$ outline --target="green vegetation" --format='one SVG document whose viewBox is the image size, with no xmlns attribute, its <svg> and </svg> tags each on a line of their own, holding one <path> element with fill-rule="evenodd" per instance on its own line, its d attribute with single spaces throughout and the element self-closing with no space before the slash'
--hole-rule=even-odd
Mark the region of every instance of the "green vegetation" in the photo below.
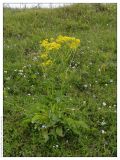
<svg viewBox="0 0 120 160">
<path fill-rule="evenodd" d="M 4 11 L 4 72 L 4 156 L 11 156 L 15 157 L 24 156 L 77 156 L 81 157 L 92 156 L 109 156 L 113 157 L 117 156 L 117 129 L 116 125 L 117 121 L 116 110 L 116 83 L 117 79 L 116 74 L 116 61 L 117 57 L 116 38 L 116 4 L 77 4 L 75 5 L 53 9 L 13 9 L 5 8 Z M 55 39 L 60 35 L 74 37 L 81 43 L 75 48 L 71 48 L 54 44 L 57 50 L 51 49 L 49 54 L 40 43 L 43 40 L 52 38 Z M 43 63 L 42 60 L 47 57 L 48 61 Z"/>
</svg>

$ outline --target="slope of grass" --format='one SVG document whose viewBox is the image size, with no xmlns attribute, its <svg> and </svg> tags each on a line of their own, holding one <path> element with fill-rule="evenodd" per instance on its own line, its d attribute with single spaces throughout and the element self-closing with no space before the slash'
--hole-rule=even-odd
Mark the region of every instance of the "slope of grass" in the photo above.
<svg viewBox="0 0 120 160">
<path fill-rule="evenodd" d="M 105 5 L 99 4 L 77 4 L 66 7 L 53 9 L 4 9 L 4 81 L 4 156 L 85 156 L 110 156 L 112 157 L 117 155 L 117 148 L 116 137 L 117 139 L 116 122 L 116 58 L 116 8 L 116 4 L 109 4 Z M 62 93 L 60 91 L 61 80 L 60 78 L 52 80 L 50 78 L 45 81 L 43 78 L 41 67 L 37 67 L 35 63 L 32 59 L 40 50 L 39 41 L 44 39 L 58 36 L 59 35 L 64 35 L 79 38 L 81 42 L 74 57 L 68 80 L 64 80 L 65 84 Z M 65 112 L 62 124 L 65 131 L 69 129 L 65 136 L 57 136 L 57 138 L 51 136 L 47 142 L 44 142 L 41 135 L 41 131 L 36 130 L 31 122 L 27 123 L 23 123 L 24 118 L 29 121 L 29 115 L 34 115 L 38 109 L 45 110 L 45 114 L 50 110 L 52 105 L 54 120 L 59 114 L 58 110 L 62 106 L 63 111 Z M 71 124 L 68 129 L 64 122 L 67 117 L 69 113 L 78 123 L 81 118 L 83 125 L 83 129 L 79 130 L 79 135 L 72 121 L 67 123 Z M 55 84 L 54 93 L 51 97 L 46 91 L 46 88 L 50 88 L 52 84 Z M 85 123 L 89 127 L 88 131 L 84 131 Z M 66 55 L 67 51 L 62 49 L 61 54 Z M 55 67 L 53 73 L 49 72 L 53 77 L 55 73 Z M 71 113 L 65 109 L 71 108 Z M 58 75 L 58 76 L 62 75 L 62 70 Z M 23 70 L 22 75 L 20 70 Z"/>
</svg>

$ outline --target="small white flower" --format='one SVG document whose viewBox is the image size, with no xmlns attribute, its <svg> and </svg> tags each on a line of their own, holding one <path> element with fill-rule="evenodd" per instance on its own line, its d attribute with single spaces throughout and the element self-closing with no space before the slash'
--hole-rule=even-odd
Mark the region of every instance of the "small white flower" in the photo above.
<svg viewBox="0 0 120 160">
<path fill-rule="evenodd" d="M 111 83 L 114 81 L 111 79 L 110 82 Z"/>
<path fill-rule="evenodd" d="M 46 128 L 47 126 L 46 125 L 42 125 L 41 128 Z"/>
<path fill-rule="evenodd" d="M 103 120 L 101 123 L 102 126 L 106 124 L 105 120 L 104 122 Z"/>
<path fill-rule="evenodd" d="M 71 67 L 74 69 L 75 67 L 76 66 Z"/>
<path fill-rule="evenodd" d="M 4 73 L 7 73 L 7 71 L 4 71 Z"/>
<path fill-rule="evenodd" d="M 108 84 L 105 84 L 105 86 L 108 86 Z"/>
<path fill-rule="evenodd" d="M 24 74 L 21 72 L 17 74 L 22 75 Z"/>
<path fill-rule="evenodd" d="M 37 59 L 37 57 L 33 57 L 33 59 L 31 60 L 36 61 Z"/>
<path fill-rule="evenodd" d="M 111 106 L 108 107 L 111 108 Z"/>
<path fill-rule="evenodd" d="M 106 104 L 107 103 L 103 102 L 103 106 L 106 106 Z"/>
<path fill-rule="evenodd" d="M 103 130 L 101 130 L 102 134 L 103 134 L 107 133 Z"/>
<path fill-rule="evenodd" d="M 8 90 L 10 90 L 10 87 L 7 87 Z"/>
<path fill-rule="evenodd" d="M 98 81 L 95 81 L 96 84 Z"/>
<path fill-rule="evenodd" d="M 99 67 L 98 71 L 100 72 L 101 70 Z"/>
<path fill-rule="evenodd" d="M 16 72 L 17 70 L 18 69 L 13 70 Z"/>
<path fill-rule="evenodd" d="M 102 108 L 99 107 L 98 109 L 100 110 Z"/>
<path fill-rule="evenodd" d="M 19 72 L 23 72 L 23 70 L 19 70 Z"/>
<path fill-rule="evenodd" d="M 86 101 L 83 101 L 83 104 L 86 104 Z"/>
<path fill-rule="evenodd" d="M 92 65 L 92 62 L 88 63 L 91 65 Z"/>
<path fill-rule="evenodd" d="M 30 94 L 29 92 L 28 96 L 32 95 Z"/>
<path fill-rule="evenodd" d="M 84 86 L 86 89 L 88 87 L 86 83 Z"/>
<path fill-rule="evenodd" d="M 56 149 L 57 148 L 60 146 L 56 145 Z"/>
<path fill-rule="evenodd" d="M 26 76 L 27 75 L 22 76 L 25 78 Z"/>
</svg>

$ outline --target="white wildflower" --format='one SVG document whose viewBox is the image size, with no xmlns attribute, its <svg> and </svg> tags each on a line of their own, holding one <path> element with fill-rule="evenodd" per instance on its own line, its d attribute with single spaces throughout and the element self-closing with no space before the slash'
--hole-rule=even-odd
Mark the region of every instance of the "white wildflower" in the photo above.
<svg viewBox="0 0 120 160">
<path fill-rule="evenodd" d="M 103 134 L 107 133 L 103 130 L 101 130 L 102 134 Z"/>
<path fill-rule="evenodd" d="M 33 57 L 33 59 L 31 60 L 36 61 L 37 59 L 37 57 Z"/>
<path fill-rule="evenodd" d="M 56 145 L 56 148 L 60 147 L 58 146 L 60 145 Z"/>
<path fill-rule="evenodd" d="M 22 75 L 24 74 L 21 72 L 17 74 Z"/>
<path fill-rule="evenodd" d="M 103 102 L 103 106 L 106 106 L 106 102 Z"/>
<path fill-rule="evenodd" d="M 110 82 L 111 83 L 114 81 L 111 79 Z"/>
<path fill-rule="evenodd" d="M 19 70 L 19 72 L 23 72 L 23 70 Z"/>
<path fill-rule="evenodd" d="M 84 86 L 86 89 L 88 87 L 86 83 Z"/>
<path fill-rule="evenodd" d="M 91 62 L 88 64 L 92 65 L 94 63 Z"/>
<path fill-rule="evenodd" d="M 41 128 L 46 128 L 47 126 L 46 125 L 42 125 Z"/>
<path fill-rule="evenodd" d="M 4 73 L 7 73 L 7 71 L 4 71 Z"/>
<path fill-rule="evenodd" d="M 83 104 L 86 104 L 86 101 L 83 101 Z"/>
<path fill-rule="evenodd" d="M 107 123 L 104 121 L 102 121 L 101 124 L 103 126 Z"/>
</svg>

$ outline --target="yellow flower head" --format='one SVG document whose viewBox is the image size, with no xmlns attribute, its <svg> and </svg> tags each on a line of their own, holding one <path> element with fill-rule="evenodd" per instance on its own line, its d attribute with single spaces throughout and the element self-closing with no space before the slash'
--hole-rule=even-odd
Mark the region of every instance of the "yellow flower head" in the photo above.
<svg viewBox="0 0 120 160">
<path fill-rule="evenodd" d="M 73 49 L 77 48 L 80 43 L 80 40 L 78 39 L 76 39 L 70 43 L 69 46 L 72 50 Z"/>
<path fill-rule="evenodd" d="M 60 48 L 61 46 L 61 45 L 55 42 L 52 42 L 50 43 L 46 46 L 47 51 L 48 50 L 54 50 L 55 49 L 56 50 Z"/>
<path fill-rule="evenodd" d="M 75 37 L 64 36 L 60 35 L 56 38 L 56 40 L 52 38 L 51 38 L 49 42 L 48 39 L 46 39 L 41 42 L 41 46 L 47 51 L 55 50 L 59 50 L 63 44 L 63 47 L 65 45 L 69 46 L 72 50 L 72 48 L 77 48 L 78 47 L 80 43 L 80 39 L 76 39 Z M 42 56 L 45 57 L 45 56 L 46 55 Z"/>
<path fill-rule="evenodd" d="M 48 39 L 46 39 L 41 42 L 41 46 L 46 50 L 50 51 L 51 50 L 56 50 L 60 48 L 61 46 L 61 45 L 55 42 L 48 42 Z"/>
<path fill-rule="evenodd" d="M 50 60 L 46 60 L 48 61 L 42 63 L 42 66 L 46 67 L 47 66 L 52 65 L 54 63 Z"/>
<path fill-rule="evenodd" d="M 48 58 L 48 54 L 47 53 L 43 53 L 39 56 L 43 59 L 47 59 Z"/>
</svg>

